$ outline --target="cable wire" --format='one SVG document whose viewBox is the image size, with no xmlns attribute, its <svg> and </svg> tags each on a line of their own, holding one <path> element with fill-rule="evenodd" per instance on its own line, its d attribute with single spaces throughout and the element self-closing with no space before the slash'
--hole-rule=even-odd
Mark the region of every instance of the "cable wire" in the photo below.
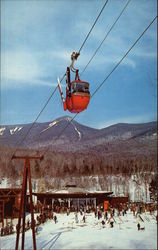
<svg viewBox="0 0 158 250">
<path fill-rule="evenodd" d="M 87 35 L 80 48 L 78 52 L 80 55 L 80 53 L 82 49 L 90 34 L 98 20 L 105 7 L 108 2 L 108 0 L 104 3 L 104 4 L 100 12 L 97 17 L 90 30 Z"/>
<path fill-rule="evenodd" d="M 17 147 L 22 144 L 22 143 L 26 138 L 30 132 L 31 130 L 34 126 L 40 116 L 48 104 L 51 99 L 55 93 L 58 87 L 57 85 L 56 87 L 46 102 L 42 109 L 39 113 L 35 120 L 34 121 L 31 126 L 28 130 L 24 136 L 21 140 L 21 141 L 16 144 L 16 148 L 13 154 L 11 158 L 14 156 L 18 149 L 17 148 Z M 79 55 L 81 51 L 89 36 L 95 25 L 104 9 L 108 1 L 109 0 L 107 0 L 104 4 L 94 23 L 91 28 L 86 37 L 79 50 Z M 62 82 L 66 74 L 66 72 L 61 79 L 60 82 Z"/>
<path fill-rule="evenodd" d="M 106 39 L 114 27 L 115 25 L 118 21 L 127 7 L 128 5 L 131 1 L 132 0 L 129 0 L 125 5 L 121 12 L 111 27 L 107 33 L 102 41 L 98 47 L 95 51 L 91 58 L 90 59 L 85 67 L 82 71 L 80 75 L 82 75 L 86 69 L 93 59 L 99 50 Z"/>
<path fill-rule="evenodd" d="M 48 104 L 51 99 L 54 95 L 58 87 L 57 85 L 56 87 L 47 100 L 41 111 L 39 113 L 34 121 L 31 125 L 27 132 L 26 133 L 22 138 L 20 141 L 19 140 L 15 146 L 15 149 L 12 154 L 10 160 L 8 164 L 9 165 L 13 157 L 16 153 L 18 150 L 18 145 L 19 147 L 26 138 L 30 132 L 31 130 L 34 126 L 40 116 Z M 60 81 L 61 82 L 62 82 L 65 76 L 65 74 L 64 74 Z"/>
<path fill-rule="evenodd" d="M 121 63 L 124 59 L 137 43 L 149 28 L 156 19 L 158 17 L 156 16 L 147 27 L 138 38 L 135 42 L 125 54 L 121 59 L 115 66 L 112 70 L 108 75 L 96 89 L 91 96 L 92 99 L 93 97 L 105 82 L 116 69 Z M 46 103 L 40 112 L 32 125 L 29 129 L 24 137 L 20 142 L 21 143 L 26 137 L 29 133 L 32 128 L 45 108 L 52 97 L 56 91 L 57 90 L 57 86 L 51 95 L 48 99 Z M 60 137 L 69 125 L 76 117 L 79 113 L 77 113 L 69 122 L 64 128 L 58 136 L 55 141 Z M 65 75 L 66 74 L 64 74 L 61 80 L 62 81 L 64 79 Z M 46 153 L 48 149 L 47 148 L 44 152 L 44 154 Z M 16 149 L 13 155 L 15 154 L 17 150 Z M 126 5 L 127 8 L 127 5 L 130 1 L 127 1 L 129 2 Z M 85 41 L 86 41 L 88 37 L 87 37 Z M 83 45 L 86 43 L 84 41 L 84 43 Z M 83 46 L 81 46 L 81 50 L 82 48 Z M 97 20 L 99 18 L 98 16 Z M 92 28 L 94 26 L 93 24 Z M 103 7 L 102 9 L 103 12 Z M 102 6 L 104 7 L 106 6 Z"/>
<path fill-rule="evenodd" d="M 54 141 L 55 143 L 57 141 L 66 129 L 70 124 L 77 116 L 79 113 L 77 113 L 70 119 L 72 120 L 69 120 L 66 126 L 62 129 L 60 133 Z M 47 147 L 46 148 L 42 154 L 44 156 L 48 151 L 49 150 L 49 146 Z"/>
<path fill-rule="evenodd" d="M 80 55 L 80 53 L 88 38 L 90 34 L 97 22 L 104 9 L 108 2 L 108 0 L 106 0 L 106 1 L 103 6 L 100 12 L 94 22 L 91 28 L 82 44 L 78 52 Z M 68 127 L 69 123 L 68 124 L 63 130 L 59 136 L 60 138 L 61 135 L 67 127 Z M 74 121 L 74 118 L 79 114 L 77 113 L 72 119 L 70 122 L 70 124 L 73 119 Z M 62 81 L 65 75 L 64 73 L 64 75 L 61 81 Z M 57 138 L 58 140 L 58 137 Z"/>
<path fill-rule="evenodd" d="M 58 87 L 58 85 L 51 94 L 45 104 L 42 109 L 39 113 L 34 121 L 31 125 L 27 132 L 26 133 L 22 138 L 16 145 L 16 149 L 15 149 L 14 153 L 13 153 L 11 158 L 14 156 L 18 149 L 17 147 L 22 144 L 22 143 L 26 138 L 30 132 L 31 130 L 34 126 L 40 116 L 48 104 L 51 98 L 52 98 L 56 91 Z"/>
<path fill-rule="evenodd" d="M 125 54 L 115 66 L 112 70 L 108 75 L 96 89 L 91 96 L 91 99 L 101 87 L 110 76 L 116 69 L 121 63 L 133 48 L 145 33 L 153 23 L 156 19 L 158 17 L 156 16 L 146 28 L 137 39 L 134 43 L 128 50 Z"/>
<path fill-rule="evenodd" d="M 112 70 L 108 75 L 101 83 L 96 89 L 91 96 L 91 100 L 97 92 L 109 77 L 116 69 L 121 63 L 133 48 L 142 37 L 149 28 L 153 23 L 156 20 L 157 16 L 156 16 L 146 28 L 137 39 L 134 43 L 128 50 L 125 54 L 115 66 Z M 79 113 L 76 113 L 73 117 L 64 128 L 60 133 L 56 139 L 55 138 L 55 142 L 63 133 L 73 120 L 76 118 Z M 46 153 L 49 149 L 49 147 L 47 147 L 43 154 L 44 156 Z"/>
</svg>

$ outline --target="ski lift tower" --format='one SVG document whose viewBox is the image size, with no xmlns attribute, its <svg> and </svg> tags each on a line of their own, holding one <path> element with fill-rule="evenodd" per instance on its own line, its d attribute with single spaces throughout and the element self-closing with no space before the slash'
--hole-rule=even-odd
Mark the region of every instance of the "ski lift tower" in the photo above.
<svg viewBox="0 0 158 250">
<path fill-rule="evenodd" d="M 15 250 L 18 250 L 20 234 L 21 222 L 21 218 L 23 219 L 22 228 L 22 238 L 21 249 L 24 250 L 25 234 L 25 221 L 26 205 L 27 187 L 27 181 L 29 181 L 29 190 L 30 202 L 31 220 L 31 225 L 33 241 L 33 249 L 36 250 L 36 245 L 35 228 L 34 213 L 33 208 L 32 189 L 31 178 L 30 165 L 30 161 L 33 160 L 43 160 L 43 156 L 39 157 L 40 156 L 13 156 L 12 159 L 23 160 L 25 161 L 24 172 L 23 179 L 21 196 L 21 200 L 19 214 L 17 229 L 16 243 Z"/>
</svg>

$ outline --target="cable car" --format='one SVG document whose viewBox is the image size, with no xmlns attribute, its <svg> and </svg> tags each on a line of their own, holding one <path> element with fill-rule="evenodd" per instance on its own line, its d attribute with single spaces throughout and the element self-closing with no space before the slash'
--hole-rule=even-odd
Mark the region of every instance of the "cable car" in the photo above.
<svg viewBox="0 0 158 250">
<path fill-rule="evenodd" d="M 60 82 L 58 78 L 58 86 L 65 112 L 67 110 L 72 113 L 79 113 L 83 111 L 87 108 L 88 105 L 90 100 L 89 83 L 80 79 L 79 77 L 78 70 L 75 70 L 76 74 L 75 77 L 75 81 L 74 79 L 71 83 L 70 74 L 70 67 L 67 67 L 66 78 L 66 96 L 65 100 L 62 92 Z"/>
</svg>

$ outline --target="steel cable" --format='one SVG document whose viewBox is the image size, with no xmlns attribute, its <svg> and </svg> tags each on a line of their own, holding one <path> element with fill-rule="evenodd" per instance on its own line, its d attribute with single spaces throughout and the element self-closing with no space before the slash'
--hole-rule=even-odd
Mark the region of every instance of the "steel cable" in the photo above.
<svg viewBox="0 0 158 250">
<path fill-rule="evenodd" d="M 95 51 L 91 58 L 90 59 L 85 67 L 82 71 L 80 75 L 82 75 L 87 68 L 88 66 L 91 62 L 101 47 L 104 42 L 107 38 L 110 33 L 114 27 L 115 25 L 118 21 L 127 7 L 131 0 L 129 0 L 125 5 L 121 12 L 111 27 L 107 33 L 102 41 L 98 47 Z"/>
<path fill-rule="evenodd" d="M 134 43 L 128 50 L 125 54 L 115 66 L 108 75 L 101 83 L 96 89 L 91 96 L 91 100 L 97 92 L 105 82 L 116 69 L 121 63 L 129 53 L 142 37 L 145 33 L 150 27 L 156 19 L 158 17 L 156 16 L 150 23 L 137 39 Z M 73 117 L 64 128 L 55 140 L 56 141 L 63 133 L 70 124 L 77 116 L 80 113 L 76 113 Z M 49 149 L 49 147 L 47 147 L 43 154 L 44 156 L 46 153 Z"/>
<path fill-rule="evenodd" d="M 153 23 L 156 19 L 158 17 L 156 16 L 150 23 L 146 28 L 137 39 L 134 43 L 128 50 L 125 54 L 115 66 L 107 76 L 96 89 L 91 96 L 91 99 L 101 87 L 110 76 L 116 69 L 121 63 L 133 48 L 145 33 Z"/>
<path fill-rule="evenodd" d="M 16 147 L 15 151 L 13 152 L 15 153 L 13 153 L 11 158 L 14 156 L 18 149 L 17 148 L 17 147 L 22 144 L 22 143 L 26 138 L 30 132 L 31 130 L 34 126 L 40 116 L 48 104 L 51 99 L 54 95 L 58 87 L 57 85 L 56 87 L 46 102 L 42 109 L 39 113 L 29 129 L 28 130 L 24 136 L 20 141 L 20 142 L 17 143 L 15 147 Z M 104 3 L 104 4 L 94 23 L 91 28 L 86 37 L 79 50 L 79 54 L 80 53 L 89 36 L 94 27 L 98 20 L 106 5 L 108 1 L 108 0 Z M 66 74 L 64 74 L 60 81 L 61 82 L 62 82 Z"/>
<path fill-rule="evenodd" d="M 98 20 L 105 7 L 108 2 L 108 0 L 104 3 L 104 4 L 100 12 L 94 22 L 90 30 L 87 35 L 80 48 L 78 52 L 80 55 L 80 53 L 82 49 L 90 34 Z"/>
</svg>

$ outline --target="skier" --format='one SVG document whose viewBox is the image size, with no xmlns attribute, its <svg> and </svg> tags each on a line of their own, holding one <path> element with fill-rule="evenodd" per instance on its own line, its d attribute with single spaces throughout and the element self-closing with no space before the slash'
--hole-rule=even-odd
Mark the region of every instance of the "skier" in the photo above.
<svg viewBox="0 0 158 250">
<path fill-rule="evenodd" d="M 75 222 L 78 223 L 79 222 L 78 219 L 78 215 L 76 211 L 75 216 Z"/>
<path fill-rule="evenodd" d="M 57 222 L 57 216 L 55 214 L 54 219 L 55 225 Z"/>
<path fill-rule="evenodd" d="M 104 215 L 104 219 L 108 220 L 106 219 L 108 219 L 108 215 L 107 210 Z"/>
<path fill-rule="evenodd" d="M 86 222 L 85 219 L 85 215 L 83 215 L 83 219 L 82 219 L 84 223 Z"/>
<path fill-rule="evenodd" d="M 1 236 L 3 236 L 4 232 L 4 228 L 2 226 L 1 231 Z"/>
<path fill-rule="evenodd" d="M 112 221 L 110 221 L 110 225 L 112 229 L 113 227 L 114 222 Z"/>
<path fill-rule="evenodd" d="M 140 229 L 140 223 L 137 224 L 138 232 Z"/>
<path fill-rule="evenodd" d="M 103 219 L 102 222 L 101 222 L 104 229 L 105 225 L 105 221 Z"/>
</svg>

